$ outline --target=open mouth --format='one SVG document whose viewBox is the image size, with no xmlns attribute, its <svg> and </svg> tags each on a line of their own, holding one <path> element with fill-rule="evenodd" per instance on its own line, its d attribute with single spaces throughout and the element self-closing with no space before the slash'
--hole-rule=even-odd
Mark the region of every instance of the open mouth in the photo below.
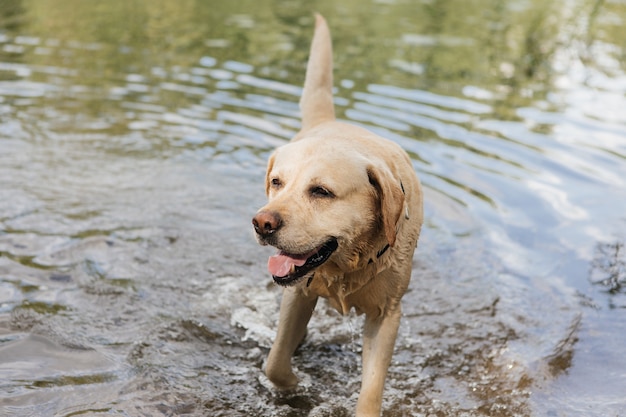
<svg viewBox="0 0 626 417">
<path fill-rule="evenodd" d="M 276 283 L 283 286 L 286 286 L 294 284 L 313 270 L 326 262 L 338 246 L 337 238 L 331 238 L 330 240 L 312 251 L 301 255 L 291 254 L 282 251 L 277 254 L 270 257 L 268 261 L 268 269 Z"/>
</svg>

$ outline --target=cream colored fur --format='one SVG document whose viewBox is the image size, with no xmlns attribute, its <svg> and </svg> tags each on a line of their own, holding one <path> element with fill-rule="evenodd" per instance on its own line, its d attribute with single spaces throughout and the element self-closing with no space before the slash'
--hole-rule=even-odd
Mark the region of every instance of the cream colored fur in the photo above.
<svg viewBox="0 0 626 417">
<path fill-rule="evenodd" d="M 340 313 L 347 314 L 351 308 L 365 315 L 362 360 L 363 364 L 362 383 L 356 409 L 356 416 L 380 416 L 384 383 L 392 355 L 401 315 L 401 299 L 409 284 L 412 268 L 412 260 L 423 219 L 421 187 L 408 156 L 399 146 L 360 127 L 336 121 L 332 95 L 332 55 L 331 38 L 326 22 L 320 15 L 316 15 L 316 26 L 300 105 L 302 113 L 302 129 L 291 142 L 278 148 L 270 158 L 266 176 L 267 205 L 260 209 L 257 216 L 270 215 L 280 218 L 280 226 L 272 236 L 271 244 L 281 250 L 290 253 L 308 253 L 321 245 L 330 238 L 336 238 L 339 247 L 326 262 L 313 271 L 311 280 L 304 279 L 284 290 L 277 334 L 266 363 L 266 375 L 278 388 L 290 388 L 298 383 L 291 366 L 291 357 L 306 333 L 306 327 L 318 298 L 325 297 Z M 316 186 L 332 192 L 329 198 L 321 198 L 311 193 Z"/>
</svg>

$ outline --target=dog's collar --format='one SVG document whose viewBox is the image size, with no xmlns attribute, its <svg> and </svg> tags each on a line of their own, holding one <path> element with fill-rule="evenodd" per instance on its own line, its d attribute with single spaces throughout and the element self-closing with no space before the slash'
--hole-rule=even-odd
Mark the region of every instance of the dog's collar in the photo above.
<svg viewBox="0 0 626 417">
<path fill-rule="evenodd" d="M 375 254 L 377 259 L 381 257 L 390 247 L 390 246 L 391 245 L 387 244 Z M 374 259 L 372 258 L 371 257 L 367 264 L 370 264 L 374 262 Z"/>
<path fill-rule="evenodd" d="M 388 244 L 386 244 L 382 249 L 377 252 L 376 257 L 379 258 L 390 248 L 390 245 Z"/>
</svg>

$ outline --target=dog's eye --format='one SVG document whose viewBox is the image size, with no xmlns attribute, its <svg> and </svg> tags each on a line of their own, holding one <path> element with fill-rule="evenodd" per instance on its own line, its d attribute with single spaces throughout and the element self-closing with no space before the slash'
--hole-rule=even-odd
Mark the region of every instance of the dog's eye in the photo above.
<svg viewBox="0 0 626 417">
<path fill-rule="evenodd" d="M 322 197 L 327 198 L 334 197 L 333 193 L 327 189 L 321 186 L 312 186 L 310 190 L 310 194 L 315 197 Z"/>
<path fill-rule="evenodd" d="M 271 180 L 271 184 L 272 188 L 278 189 L 279 188 L 282 186 L 282 182 L 278 178 L 274 178 L 272 179 Z"/>
</svg>

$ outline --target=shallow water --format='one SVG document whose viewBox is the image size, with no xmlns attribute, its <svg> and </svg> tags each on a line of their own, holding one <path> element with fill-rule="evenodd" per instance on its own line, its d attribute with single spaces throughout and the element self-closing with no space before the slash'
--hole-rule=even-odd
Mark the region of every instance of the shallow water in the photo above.
<svg viewBox="0 0 626 417">
<path fill-rule="evenodd" d="M 624 24 L 626 5 L 617 1 L 358 1 L 300 3 L 291 1 L 177 2 L 135 0 L 106 2 L 0 0 L 0 415 L 333 416 L 351 415 L 360 382 L 360 316 L 342 317 L 321 302 L 313 317 L 307 339 L 293 360 L 302 382 L 296 392 L 276 393 L 260 372 L 275 330 L 280 292 L 264 269 L 270 250 L 256 245 L 249 219 L 264 202 L 263 175 L 268 154 L 291 137 L 299 127 L 297 104 L 316 10 L 326 15 L 334 35 L 337 112 L 342 119 L 363 125 L 401 144 L 410 154 L 425 189 L 425 222 L 383 403 L 386 416 L 626 416 L 626 247 L 626 90 Z"/>
</svg>

